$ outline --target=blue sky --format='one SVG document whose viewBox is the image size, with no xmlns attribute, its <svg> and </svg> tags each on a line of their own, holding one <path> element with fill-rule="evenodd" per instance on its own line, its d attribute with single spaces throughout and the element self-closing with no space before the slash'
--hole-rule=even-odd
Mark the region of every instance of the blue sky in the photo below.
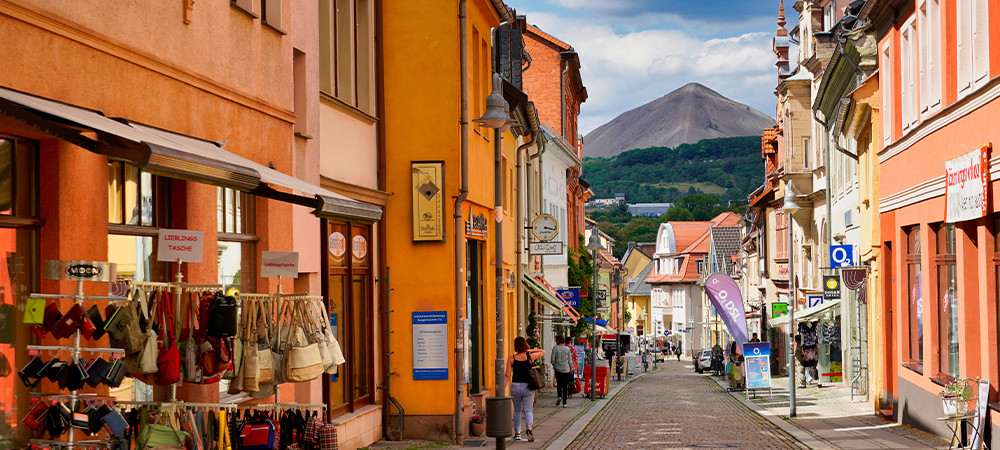
<svg viewBox="0 0 1000 450">
<path fill-rule="evenodd" d="M 590 97 L 581 109 L 580 130 L 583 135 L 620 114 L 664 95 L 690 82 L 699 82 L 736 101 L 747 104 L 773 117 L 775 105 L 774 89 L 777 83 L 776 59 L 771 50 L 771 41 L 776 27 L 778 0 L 505 0 L 531 23 L 572 46 L 580 55 L 583 79 Z M 795 26 L 798 13 L 791 8 L 792 0 L 786 1 L 787 30 Z"/>
</svg>

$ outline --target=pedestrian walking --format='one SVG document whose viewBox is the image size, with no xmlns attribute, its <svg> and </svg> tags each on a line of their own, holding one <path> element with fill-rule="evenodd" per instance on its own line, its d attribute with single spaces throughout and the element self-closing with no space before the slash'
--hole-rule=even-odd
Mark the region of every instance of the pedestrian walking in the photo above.
<svg viewBox="0 0 1000 450">
<path fill-rule="evenodd" d="M 678 362 L 680 359 L 682 352 L 680 346 L 676 346 L 674 351 Z"/>
<path fill-rule="evenodd" d="M 505 376 L 505 385 L 510 383 L 510 390 L 514 403 L 514 413 L 513 422 L 515 433 L 514 440 L 521 440 L 521 414 L 524 413 L 525 425 L 524 433 L 530 443 L 535 440 L 532 432 L 533 420 L 534 391 L 529 388 L 529 373 L 535 361 L 544 357 L 545 351 L 541 349 L 531 349 L 524 337 L 518 336 L 514 341 L 515 354 L 507 358 Z"/>
<path fill-rule="evenodd" d="M 555 339 L 557 345 L 552 351 L 550 358 L 550 362 L 555 373 L 555 377 L 557 392 L 557 397 L 556 406 L 567 407 L 566 403 L 572 380 L 572 351 L 568 345 L 568 339 L 558 334 Z"/>
</svg>

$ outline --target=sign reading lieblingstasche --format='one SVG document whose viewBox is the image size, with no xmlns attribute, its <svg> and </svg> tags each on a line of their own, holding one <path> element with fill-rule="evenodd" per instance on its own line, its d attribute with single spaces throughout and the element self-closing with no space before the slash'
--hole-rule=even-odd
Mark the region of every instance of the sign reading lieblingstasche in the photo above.
<svg viewBox="0 0 1000 450">
<path fill-rule="evenodd" d="M 170 229 L 160 229 L 158 233 L 158 240 L 157 261 L 176 261 L 180 260 L 186 263 L 198 263 L 202 262 L 202 254 L 204 239 L 204 233 L 201 231 Z"/>
<path fill-rule="evenodd" d="M 448 380 L 448 324 L 446 311 L 416 311 L 412 313 L 413 365 L 413 380 Z"/>
<path fill-rule="evenodd" d="M 946 176 L 945 196 L 946 200 L 946 223 L 952 223 L 976 219 L 986 216 L 988 207 L 987 196 L 989 185 L 989 151 L 992 145 L 988 145 L 976 150 L 945 162 Z"/>
<path fill-rule="evenodd" d="M 298 266 L 299 256 L 298 252 L 262 251 L 261 264 L 261 277 L 297 278 L 298 274 Z"/>
<path fill-rule="evenodd" d="M 429 162 L 411 162 L 412 226 L 413 241 L 443 241 L 445 230 L 445 210 L 443 189 L 444 185 L 444 163 L 439 161 Z"/>
</svg>

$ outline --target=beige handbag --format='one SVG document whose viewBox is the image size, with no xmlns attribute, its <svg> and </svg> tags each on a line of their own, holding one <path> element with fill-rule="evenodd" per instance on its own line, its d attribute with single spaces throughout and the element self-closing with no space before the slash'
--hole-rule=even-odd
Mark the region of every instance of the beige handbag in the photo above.
<svg viewBox="0 0 1000 450">
<path fill-rule="evenodd" d="M 324 335 L 327 347 L 331 360 L 329 365 L 325 365 L 325 373 L 329 374 L 333 374 L 337 373 L 338 366 L 346 362 L 338 341 L 332 332 L 332 328 L 329 324 L 329 314 L 325 304 L 322 302 L 317 302 L 316 307 L 319 311 L 322 320 L 319 322 Z"/>
<path fill-rule="evenodd" d="M 318 343 L 310 342 L 307 337 L 305 327 L 309 327 L 309 323 L 305 318 L 306 312 L 303 304 L 300 303 L 291 308 L 292 324 L 289 335 L 290 340 L 285 361 L 285 378 L 292 382 L 303 382 L 315 379 L 322 375 L 324 371 Z"/>
<path fill-rule="evenodd" d="M 137 316 L 141 315 L 146 325 L 146 330 L 142 332 L 143 336 L 143 343 L 141 349 L 136 353 L 129 355 L 125 358 L 126 370 L 131 374 L 152 374 L 158 372 L 159 368 L 157 364 L 158 348 L 157 341 L 158 337 L 153 327 L 153 316 L 156 307 L 154 304 L 154 311 L 150 311 L 147 302 L 147 297 L 144 293 L 138 296 L 138 304 L 134 305 Z"/>
<path fill-rule="evenodd" d="M 261 306 L 259 315 L 260 321 L 257 338 L 258 380 L 259 385 L 265 385 L 274 382 L 274 368 L 272 356 L 271 341 L 271 324 L 270 303 L 266 308 Z"/>
<path fill-rule="evenodd" d="M 243 352 L 242 358 L 243 362 L 243 390 L 246 392 L 255 392 L 259 390 L 259 374 L 257 337 L 257 326 L 259 322 L 259 314 L 260 304 L 258 300 L 245 299 L 243 305 L 244 318 L 241 340 L 243 340 L 242 348 Z"/>
<path fill-rule="evenodd" d="M 323 333 L 322 318 L 320 317 L 321 313 L 319 301 L 309 301 L 306 306 L 307 314 L 315 328 L 311 334 L 318 345 L 324 371 L 333 365 L 333 360 L 329 348 L 329 341 L 327 336 Z"/>
</svg>

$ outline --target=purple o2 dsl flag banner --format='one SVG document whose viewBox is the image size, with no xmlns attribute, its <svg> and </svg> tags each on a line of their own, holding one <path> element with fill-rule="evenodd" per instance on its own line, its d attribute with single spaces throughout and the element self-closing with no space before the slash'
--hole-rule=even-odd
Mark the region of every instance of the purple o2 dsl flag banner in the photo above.
<svg viewBox="0 0 1000 450">
<path fill-rule="evenodd" d="M 713 274 L 706 280 L 705 289 L 716 310 L 720 315 L 737 344 L 741 345 L 748 341 L 746 316 L 742 297 L 738 285 L 729 276 L 722 274 Z"/>
</svg>

